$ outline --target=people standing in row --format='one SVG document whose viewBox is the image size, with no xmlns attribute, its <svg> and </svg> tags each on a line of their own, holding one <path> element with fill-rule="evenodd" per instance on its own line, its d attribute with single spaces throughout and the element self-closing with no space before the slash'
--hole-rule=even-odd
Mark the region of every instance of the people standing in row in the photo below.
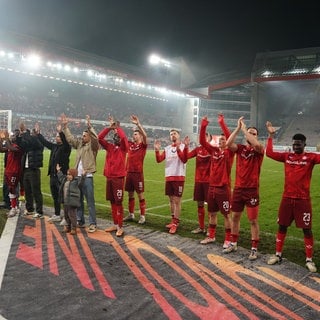
<svg viewBox="0 0 320 320">
<path fill-rule="evenodd" d="M 33 215 L 33 218 L 37 219 L 39 218 L 43 218 L 43 196 L 41 190 L 41 171 L 40 169 L 43 165 L 43 150 L 44 148 L 37 136 L 38 132 L 33 128 L 31 133 L 25 126 L 23 122 L 20 125 L 20 134 L 17 138 L 17 145 L 21 147 L 25 151 L 24 155 L 22 159 L 23 179 L 23 185 L 25 192 L 25 198 L 26 202 L 25 205 L 26 209 L 24 213 L 26 215 Z"/>
<path fill-rule="evenodd" d="M 218 219 L 217 220 L 218 210 L 222 213 L 224 217 L 225 234 L 223 248 L 227 248 L 230 244 L 231 236 L 231 219 L 230 210 L 231 188 L 231 171 L 234 155 L 232 151 L 226 147 L 226 138 L 230 137 L 230 132 L 225 123 L 222 115 L 219 115 L 218 120 L 223 131 L 219 138 L 219 146 L 214 146 L 207 141 L 206 136 L 206 129 L 209 123 L 207 117 L 202 118 L 200 133 L 200 142 L 211 156 L 211 166 L 209 184 L 209 190 L 207 198 L 208 205 L 209 223 L 208 236 L 199 243 L 206 245 L 215 241 L 216 228 Z"/>
<path fill-rule="evenodd" d="M 59 187 L 59 202 L 63 205 L 64 209 L 64 213 L 66 224 L 63 231 L 72 235 L 77 235 L 76 227 L 77 229 L 77 211 L 81 204 L 81 189 L 85 179 L 85 171 L 82 176 L 78 177 L 78 173 L 77 169 L 68 169 L 66 174 L 62 173 L 62 168 L 57 162 L 55 170 L 58 179 Z"/>
<path fill-rule="evenodd" d="M 144 159 L 146 154 L 147 148 L 147 136 L 145 131 L 136 115 L 131 115 L 130 119 L 132 123 L 136 125 L 136 127 L 134 130 L 132 138 L 133 141 L 129 141 L 129 146 L 126 166 L 127 172 L 125 183 L 125 189 L 128 193 L 128 206 L 129 212 L 128 216 L 123 221 L 133 221 L 135 217 L 134 215 L 135 207 L 135 193 L 136 191 L 139 201 L 140 217 L 138 221 L 139 224 L 144 224 L 145 222 L 146 203 L 144 193 L 144 176 L 143 171 Z"/>
<path fill-rule="evenodd" d="M 60 171 L 65 175 L 66 175 L 69 168 L 69 158 L 71 151 L 71 147 L 67 141 L 64 134 L 62 130 L 61 124 L 57 125 L 57 129 L 55 137 L 55 143 L 53 143 L 44 138 L 40 131 L 39 125 L 38 124 L 36 130 L 39 140 L 44 146 L 50 150 L 50 154 L 48 166 L 48 175 L 50 179 L 50 189 L 54 205 L 54 214 L 49 218 L 49 222 L 57 222 L 61 221 L 61 214 L 60 216 L 61 207 L 59 199 L 59 186 L 60 186 L 57 174 L 57 164 L 59 164 Z"/>
<path fill-rule="evenodd" d="M 248 127 L 247 129 L 242 116 L 238 120 L 237 127 L 231 134 L 227 141 L 227 146 L 231 151 L 236 153 L 237 157 L 236 164 L 236 172 L 235 183 L 233 191 L 231 209 L 232 207 L 232 217 L 231 242 L 229 246 L 222 251 L 225 253 L 229 253 L 237 250 L 237 242 L 239 237 L 240 227 L 240 221 L 242 213 L 246 206 L 247 214 L 251 227 L 251 251 L 249 257 L 250 260 L 256 260 L 259 238 L 259 226 L 258 222 L 259 206 L 259 180 L 261 167 L 264 155 L 264 148 L 258 139 L 258 130 L 254 127 Z M 235 140 L 241 130 L 243 133 L 247 144 L 236 144 Z"/>
<path fill-rule="evenodd" d="M 19 131 L 17 128 L 10 139 L 8 131 L 1 132 L 0 139 L 0 152 L 4 152 L 7 153 L 6 161 L 6 165 L 4 171 L 4 176 L 5 180 L 4 182 L 8 189 L 10 202 L 10 210 L 7 215 L 8 217 L 12 217 L 20 213 L 20 210 L 18 205 L 19 185 L 22 175 L 21 161 L 24 154 L 24 150 L 17 145 L 16 142 L 17 136 L 19 135 Z M 3 142 L 6 142 L 4 147 Z"/>
<path fill-rule="evenodd" d="M 163 151 L 160 153 L 161 145 L 160 141 L 155 140 L 154 145 L 156 160 L 157 164 L 165 160 L 165 194 L 169 197 L 171 216 L 171 222 L 166 226 L 169 230 L 169 234 L 175 234 L 179 226 L 181 209 L 181 198 L 183 194 L 186 172 L 186 166 L 188 150 L 190 140 L 188 136 L 184 138 L 184 144 L 180 140 L 180 135 L 177 129 L 170 129 L 170 136 L 171 144 L 165 147 Z"/>
<path fill-rule="evenodd" d="M 126 174 L 126 158 L 129 146 L 127 138 L 123 130 L 120 126 L 120 123 L 115 121 L 113 117 L 109 115 L 109 127 L 104 128 L 98 135 L 99 143 L 106 151 L 104 170 L 104 175 L 106 178 L 106 200 L 110 200 L 112 217 L 114 225 L 105 229 L 106 232 L 111 232 L 116 231 L 116 236 L 120 237 L 124 235 L 123 222 L 124 209 L 123 207 L 124 185 Z M 107 141 L 105 138 L 111 130 L 113 133 L 113 138 L 112 136 L 113 143 Z"/>
<path fill-rule="evenodd" d="M 81 190 L 81 205 L 77 212 L 77 219 L 78 227 L 85 227 L 84 208 L 84 196 L 86 199 L 89 215 L 89 223 L 88 232 L 94 233 L 97 229 L 96 213 L 94 191 L 94 174 L 96 171 L 96 159 L 99 148 L 98 136 L 91 124 L 89 115 L 86 116 L 87 129 L 83 131 L 81 139 L 73 136 L 68 127 L 68 119 L 64 113 L 61 117 L 61 121 L 63 129 L 63 132 L 68 142 L 76 151 L 76 156 L 75 167 L 78 171 L 78 175 L 81 176 L 84 171 L 86 175 Z"/>
<path fill-rule="evenodd" d="M 306 260 L 306 266 L 310 272 L 317 272 L 317 269 L 312 259 L 313 255 L 313 250 L 314 240 L 312 230 L 312 207 L 310 195 L 310 184 L 314 165 L 320 164 L 320 155 L 318 154 L 304 151 L 306 144 L 306 138 L 302 133 L 295 134 L 292 138 L 292 152 L 277 152 L 273 150 L 273 137 L 275 130 L 270 122 L 267 122 L 266 125 L 269 136 L 267 143 L 266 155 L 272 159 L 284 163 L 284 171 L 285 175 L 284 188 L 282 198 L 278 212 L 278 231 L 276 237 L 276 251 L 275 255 L 271 256 L 267 262 L 270 266 L 282 262 L 282 253 L 288 227 L 295 221 L 296 227 L 302 229 L 304 236 L 304 241 Z"/>
</svg>

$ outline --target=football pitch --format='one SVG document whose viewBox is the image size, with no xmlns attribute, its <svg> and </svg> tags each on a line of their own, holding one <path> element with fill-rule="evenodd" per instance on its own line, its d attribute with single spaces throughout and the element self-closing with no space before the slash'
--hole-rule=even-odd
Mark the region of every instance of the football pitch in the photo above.
<svg viewBox="0 0 320 320">
<path fill-rule="evenodd" d="M 275 236 L 277 229 L 277 213 L 283 189 L 283 164 L 265 157 L 261 171 L 260 186 L 260 211 L 259 215 L 260 235 L 259 252 L 269 254 L 274 253 L 275 247 Z M 143 227 L 154 229 L 166 232 L 165 225 L 171 219 L 168 199 L 164 194 L 164 162 L 159 164 L 155 160 L 154 151 L 150 150 L 147 153 L 144 164 L 145 188 L 145 195 L 147 206 L 147 222 Z M 197 226 L 197 206 L 193 199 L 193 193 L 195 162 L 194 158 L 187 162 L 187 174 L 182 203 L 181 221 L 178 234 L 185 237 L 191 237 L 201 240 L 204 235 L 194 235 L 189 232 Z M 313 208 L 313 230 L 315 242 L 314 251 L 314 261 L 319 266 L 320 262 L 320 167 L 315 166 L 311 185 L 311 192 Z M 111 221 L 110 205 L 105 199 L 105 190 L 106 180 L 102 173 L 105 160 L 105 151 L 100 149 L 97 159 L 97 172 L 94 178 L 95 193 L 97 216 Z M 289 260 L 304 265 L 305 256 L 302 230 L 296 228 L 294 224 L 289 228 L 284 248 L 283 256 Z M 52 200 L 50 195 L 49 180 L 47 176 L 47 167 L 49 156 L 49 151 L 45 149 L 44 166 L 42 170 L 42 191 L 44 195 L 44 203 L 52 207 Z M 250 226 L 244 211 L 241 223 L 239 245 L 246 248 L 250 248 Z M 224 233 L 222 215 L 218 219 L 217 233 L 216 237 L 218 244 L 223 242 Z M 71 152 L 70 167 L 74 165 L 75 150 Z M 127 194 L 125 194 L 124 205 L 126 216 L 127 212 Z M 139 217 L 138 201 L 136 196 L 136 217 Z M 235 163 L 232 170 L 234 175 Z"/>
</svg>

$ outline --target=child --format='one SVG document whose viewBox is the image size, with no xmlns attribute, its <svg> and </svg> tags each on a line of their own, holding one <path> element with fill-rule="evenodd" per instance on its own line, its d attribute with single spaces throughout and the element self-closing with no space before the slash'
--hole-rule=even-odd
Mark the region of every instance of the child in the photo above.
<svg viewBox="0 0 320 320">
<path fill-rule="evenodd" d="M 57 171 L 58 179 L 60 183 L 59 196 L 60 194 L 60 200 L 64 205 L 64 209 L 65 219 L 67 224 L 64 228 L 63 232 L 73 234 L 71 235 L 76 235 L 77 219 L 77 210 L 80 206 L 80 200 L 81 194 L 80 189 L 83 183 L 85 175 L 83 175 L 79 179 L 77 169 L 68 169 L 66 176 L 60 171 L 61 167 L 58 163 L 56 167 Z"/>
</svg>

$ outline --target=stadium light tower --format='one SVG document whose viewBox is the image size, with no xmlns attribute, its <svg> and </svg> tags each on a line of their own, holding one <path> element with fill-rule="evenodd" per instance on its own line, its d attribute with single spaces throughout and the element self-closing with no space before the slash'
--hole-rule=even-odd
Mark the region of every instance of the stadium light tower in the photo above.
<svg viewBox="0 0 320 320">
<path fill-rule="evenodd" d="M 148 61 L 152 69 L 150 69 L 151 73 L 151 77 L 152 79 L 170 86 L 180 87 L 180 65 L 173 60 L 164 58 L 159 55 L 155 53 L 151 53 L 148 58 Z"/>
<path fill-rule="evenodd" d="M 149 57 L 149 63 L 152 65 L 159 65 L 164 67 L 169 68 L 173 65 L 172 64 L 169 60 L 165 59 L 158 55 L 153 53 Z"/>
<path fill-rule="evenodd" d="M 195 82 L 195 78 L 192 72 L 187 64 L 182 57 L 176 57 L 169 60 L 161 57 L 160 55 L 154 53 L 149 56 L 149 64 L 153 67 L 152 76 L 153 79 L 162 82 L 164 81 L 166 85 L 170 85 L 176 87 L 183 88 L 187 87 Z"/>
</svg>

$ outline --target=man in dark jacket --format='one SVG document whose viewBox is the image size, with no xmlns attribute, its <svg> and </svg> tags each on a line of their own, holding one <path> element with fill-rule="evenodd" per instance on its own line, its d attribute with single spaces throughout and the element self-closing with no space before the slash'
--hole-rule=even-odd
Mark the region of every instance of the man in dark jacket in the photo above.
<svg viewBox="0 0 320 320">
<path fill-rule="evenodd" d="M 50 178 L 50 187 L 51 193 L 54 203 L 54 215 L 47 221 L 52 222 L 57 222 L 61 221 L 60 211 L 61 207 L 59 199 L 59 184 L 56 167 L 58 163 L 61 171 L 65 176 L 69 168 L 69 158 L 71 150 L 71 147 L 67 141 L 60 125 L 57 126 L 57 133 L 55 139 L 57 143 L 53 143 L 45 139 L 40 132 L 40 128 L 38 124 L 36 124 L 35 129 L 38 138 L 42 145 L 50 150 L 51 150 L 50 155 L 48 167 L 48 175 Z"/>
<path fill-rule="evenodd" d="M 31 134 L 29 130 L 26 130 L 25 126 L 22 122 L 20 125 L 20 134 L 17 138 L 17 143 L 21 148 L 25 150 L 25 154 L 22 160 L 23 176 L 23 184 L 25 189 L 26 209 L 24 214 L 29 215 L 33 214 L 33 218 L 43 218 L 43 198 L 41 190 L 41 174 L 40 169 L 43 165 L 43 150 L 44 148 L 37 136 L 34 129 L 33 129 Z M 36 210 L 34 213 L 34 201 L 35 203 Z"/>
</svg>

